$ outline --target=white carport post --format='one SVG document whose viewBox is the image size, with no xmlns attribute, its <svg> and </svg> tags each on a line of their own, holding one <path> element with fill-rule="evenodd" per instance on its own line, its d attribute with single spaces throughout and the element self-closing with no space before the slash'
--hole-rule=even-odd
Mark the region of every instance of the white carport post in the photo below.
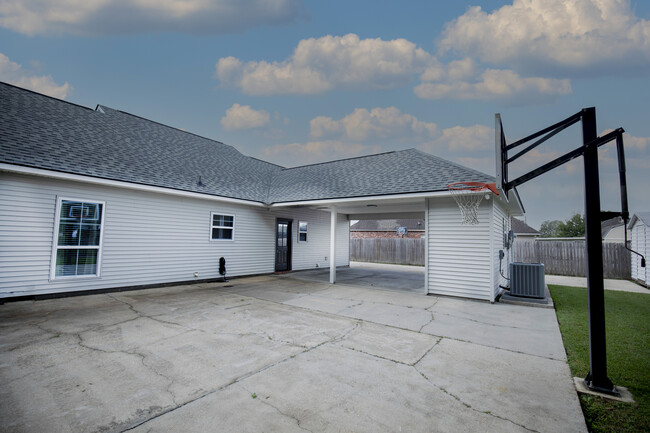
<svg viewBox="0 0 650 433">
<path fill-rule="evenodd" d="M 336 236 L 337 214 L 337 210 L 336 206 L 330 206 L 331 218 L 330 241 L 330 284 L 334 284 L 336 281 Z"/>
</svg>

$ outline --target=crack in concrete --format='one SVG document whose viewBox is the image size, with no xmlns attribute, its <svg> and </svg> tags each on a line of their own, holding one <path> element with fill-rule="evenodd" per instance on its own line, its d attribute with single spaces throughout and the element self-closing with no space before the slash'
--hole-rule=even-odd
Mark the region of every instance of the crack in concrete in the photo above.
<svg viewBox="0 0 650 433">
<path fill-rule="evenodd" d="M 534 330 L 539 330 L 534 328 L 529 328 L 517 326 L 497 324 L 483 321 L 462 316 L 446 313 L 440 312 L 436 313 L 439 314 L 457 319 L 470 321 L 484 325 L 496 327 L 501 328 L 511 329 Z"/>
<path fill-rule="evenodd" d="M 138 357 L 143 367 L 144 367 L 153 373 L 169 382 L 166 388 L 166 391 L 171 398 L 174 405 L 177 405 L 176 397 L 170 388 L 175 384 L 175 380 L 162 373 L 146 362 L 147 355 L 146 355 L 135 350 L 107 350 L 91 346 L 85 342 L 80 332 L 77 334 L 73 335 L 77 337 L 79 346 L 89 350 L 107 354 L 119 354 L 130 355 Z"/>
<path fill-rule="evenodd" d="M 256 396 L 255 400 L 270 407 L 275 410 L 279 414 L 296 422 L 296 425 L 302 430 L 307 431 L 311 433 L 315 433 L 313 431 L 306 428 L 301 425 L 301 420 L 298 418 L 290 414 L 284 412 L 274 405 L 267 400 L 260 396 Z M 250 390 L 243 385 L 241 383 L 240 385 L 248 394 L 252 394 Z"/>
<path fill-rule="evenodd" d="M 415 363 L 411 364 L 411 366 L 415 367 L 418 363 L 422 361 L 422 359 L 426 356 L 439 344 L 442 339 L 440 336 L 438 339 Z"/>
<path fill-rule="evenodd" d="M 510 423 L 521 428 L 525 429 L 527 431 L 535 433 L 541 433 L 540 431 L 527 427 L 512 420 L 502 416 L 495 414 L 490 411 L 484 411 L 473 407 L 458 396 L 450 392 L 446 389 L 437 385 L 430 380 L 428 376 L 419 370 L 415 364 L 411 367 L 413 367 L 417 373 L 419 373 L 421 377 L 425 379 L 425 381 L 435 388 L 457 401 L 467 408 L 473 411 L 478 413 L 487 415 Z"/>
<path fill-rule="evenodd" d="M 108 297 L 127 306 L 131 311 L 138 316 L 134 319 L 130 319 L 130 320 L 110 325 L 103 327 L 113 326 L 118 324 L 125 323 L 129 321 L 144 317 L 156 321 L 160 323 L 177 326 L 186 329 L 195 329 L 178 323 L 161 319 L 153 315 L 148 315 L 138 310 L 130 303 L 122 299 L 117 298 L 112 295 L 107 295 Z"/>
<path fill-rule="evenodd" d="M 423 324 L 417 332 L 422 333 L 423 328 L 430 324 L 434 321 L 434 316 L 433 312 L 428 309 L 423 310 L 426 311 L 431 315 L 431 318 L 427 323 Z"/>
<path fill-rule="evenodd" d="M 166 409 L 158 413 L 153 416 L 143 420 L 139 420 L 132 424 L 124 423 L 122 432 L 130 431 L 159 417 L 177 410 L 185 406 L 228 388 L 233 385 L 263 372 L 274 367 L 282 364 L 301 355 L 308 353 L 327 344 L 339 341 L 345 338 L 361 326 L 361 321 L 356 321 L 355 325 L 345 330 L 340 334 L 327 340 L 295 354 L 289 356 L 273 363 L 264 366 L 258 370 L 241 375 L 233 379 L 228 383 L 199 395 L 192 399 L 180 404 L 176 404 L 176 407 Z"/>
</svg>

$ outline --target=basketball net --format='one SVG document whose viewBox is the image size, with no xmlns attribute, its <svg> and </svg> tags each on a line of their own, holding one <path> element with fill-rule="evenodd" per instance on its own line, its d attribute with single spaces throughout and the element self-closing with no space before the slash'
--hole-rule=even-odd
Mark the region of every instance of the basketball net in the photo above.
<svg viewBox="0 0 650 433">
<path fill-rule="evenodd" d="M 462 216 L 462 224 L 466 224 L 475 225 L 479 224 L 478 215 L 478 210 L 481 202 L 484 196 L 483 192 L 491 191 L 498 195 L 495 185 L 481 182 L 456 182 L 448 185 L 448 189 L 454 199 L 458 205 Z"/>
</svg>

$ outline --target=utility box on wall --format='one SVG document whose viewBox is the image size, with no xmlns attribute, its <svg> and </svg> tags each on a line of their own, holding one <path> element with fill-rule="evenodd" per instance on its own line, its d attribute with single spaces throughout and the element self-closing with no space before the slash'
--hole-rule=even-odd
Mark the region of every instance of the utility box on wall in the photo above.
<svg viewBox="0 0 650 433">
<path fill-rule="evenodd" d="M 515 262 L 510 264 L 510 295 L 515 296 L 545 299 L 545 283 L 544 264 L 540 263 L 527 263 Z"/>
</svg>

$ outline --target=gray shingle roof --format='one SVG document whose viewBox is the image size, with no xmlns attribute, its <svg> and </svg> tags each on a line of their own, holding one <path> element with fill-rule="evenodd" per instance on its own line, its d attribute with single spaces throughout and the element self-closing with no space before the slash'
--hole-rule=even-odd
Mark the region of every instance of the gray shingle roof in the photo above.
<svg viewBox="0 0 650 433">
<path fill-rule="evenodd" d="M 540 232 L 529 226 L 524 222 L 516 218 L 511 218 L 511 223 L 512 229 L 515 234 L 538 234 L 539 236 Z"/>
<path fill-rule="evenodd" d="M 471 181 L 494 182 L 494 178 L 487 175 L 440 158 L 414 149 L 398 151 L 286 169 L 274 176 L 271 186 L 269 202 L 285 202 L 317 199 L 322 198 L 342 198 L 436 191 L 444 191 L 449 183 L 461 181 Z"/>
<path fill-rule="evenodd" d="M 474 181 L 493 182 L 493 177 L 414 149 L 373 155 L 287 169 L 276 165 L 243 155 L 232 146 L 103 106 L 93 110 L 0 82 L 0 162 L 76 174 L 266 203 L 437 191 L 445 190 L 447 184 L 458 181 Z"/>
</svg>

